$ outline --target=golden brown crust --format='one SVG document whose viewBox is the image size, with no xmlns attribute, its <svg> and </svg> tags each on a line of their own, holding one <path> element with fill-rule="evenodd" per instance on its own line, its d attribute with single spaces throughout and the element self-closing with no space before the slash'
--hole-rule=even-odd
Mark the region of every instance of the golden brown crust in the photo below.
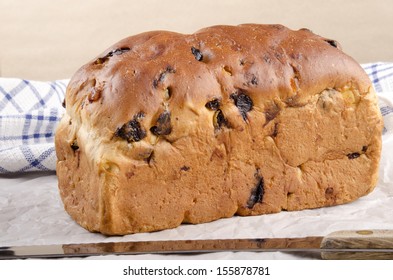
<svg viewBox="0 0 393 280">
<path fill-rule="evenodd" d="M 124 39 L 84 66 L 74 75 L 67 89 L 65 115 L 56 134 L 59 186 L 66 209 L 75 220 L 87 229 L 108 234 L 121 234 L 157 230 L 174 227 L 183 222 L 200 223 L 234 215 L 251 215 L 334 205 L 351 201 L 371 191 L 376 184 L 381 145 L 382 121 L 370 80 L 359 65 L 339 49 L 336 42 L 316 35 L 305 29 L 294 31 L 280 25 L 263 25 L 247 24 L 238 26 L 216 26 L 203 29 L 191 35 L 162 31 L 148 32 Z"/>
</svg>

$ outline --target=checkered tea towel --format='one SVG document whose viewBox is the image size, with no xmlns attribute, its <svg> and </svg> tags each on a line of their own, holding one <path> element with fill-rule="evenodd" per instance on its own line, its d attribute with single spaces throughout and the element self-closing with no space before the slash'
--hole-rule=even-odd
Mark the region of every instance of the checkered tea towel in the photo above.
<svg viewBox="0 0 393 280">
<path fill-rule="evenodd" d="M 386 63 L 380 62 L 376 63 L 363 64 L 362 66 L 370 78 L 377 93 L 379 100 L 379 105 L 384 122 L 384 126 L 383 135 L 386 140 L 388 136 L 393 135 L 393 63 Z"/>
<path fill-rule="evenodd" d="M 35 171 L 39 170 L 44 171 L 55 170 L 56 158 L 54 146 L 54 136 L 55 128 L 65 109 L 61 105 L 64 98 L 65 90 L 68 80 L 62 80 L 50 82 L 41 82 L 10 78 L 0 78 L 0 173 Z"/>
<path fill-rule="evenodd" d="M 54 135 L 56 126 L 64 111 L 62 104 L 68 79 L 49 82 L 42 82 L 5 78 L 0 78 L 0 173 L 55 170 L 56 156 L 54 146 Z M 370 77 L 379 96 L 379 105 L 385 121 L 384 135 L 390 134 L 393 130 L 393 63 L 372 63 L 362 65 L 365 70 Z"/>
</svg>

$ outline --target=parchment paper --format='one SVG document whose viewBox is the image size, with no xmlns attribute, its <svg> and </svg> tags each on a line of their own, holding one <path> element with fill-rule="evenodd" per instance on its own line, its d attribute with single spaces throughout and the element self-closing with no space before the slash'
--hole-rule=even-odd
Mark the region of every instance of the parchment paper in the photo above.
<svg viewBox="0 0 393 280">
<path fill-rule="evenodd" d="M 391 126 L 393 122 L 393 115 L 389 114 L 385 120 L 385 126 L 389 126 L 383 137 L 383 147 L 378 184 L 373 192 L 351 203 L 343 205 L 317 209 L 292 212 L 287 212 L 251 217 L 234 217 L 197 225 L 182 225 L 178 228 L 151 233 L 134 234 L 123 236 L 109 237 L 96 233 L 90 233 L 75 223 L 64 210 L 59 195 L 57 185 L 57 176 L 53 173 L 44 173 L 40 172 L 0 176 L 0 246 L 23 245 L 58 244 L 124 241 L 193 239 L 250 238 L 289 237 L 320 236 L 338 230 L 385 229 L 393 229 L 393 130 Z M 308 253 L 285 253 L 221 252 L 215 253 L 184 255 L 134 255 L 89 257 L 91 259 L 312 259 L 319 256 Z M 393 106 L 393 92 L 385 92 L 379 96 L 380 102 Z"/>
</svg>

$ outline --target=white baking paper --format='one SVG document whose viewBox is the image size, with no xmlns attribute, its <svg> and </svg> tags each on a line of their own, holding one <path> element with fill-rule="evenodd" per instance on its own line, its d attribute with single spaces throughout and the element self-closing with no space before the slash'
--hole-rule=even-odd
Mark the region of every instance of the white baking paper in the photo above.
<svg viewBox="0 0 393 280">
<path fill-rule="evenodd" d="M 38 172 L 0 176 L 0 246 L 81 243 L 123 241 L 199 239 L 246 238 L 293 237 L 320 236 L 339 230 L 384 229 L 393 229 L 393 113 L 384 117 L 386 131 L 383 136 L 383 146 L 378 185 L 372 193 L 348 204 L 318 209 L 288 212 L 251 217 L 234 217 L 203 224 L 193 225 L 182 225 L 178 228 L 151 233 L 132 234 L 124 236 L 109 237 L 96 233 L 90 233 L 75 223 L 64 210 L 59 195 L 57 185 L 57 176 L 53 173 L 42 173 Z M 156 254 L 90 257 L 92 259 L 309 259 L 318 258 L 317 254 L 305 253 L 220 252 L 214 253 L 183 255 L 160 255 Z M 393 92 L 384 92 L 380 97 L 380 104 L 393 107 Z"/>
</svg>

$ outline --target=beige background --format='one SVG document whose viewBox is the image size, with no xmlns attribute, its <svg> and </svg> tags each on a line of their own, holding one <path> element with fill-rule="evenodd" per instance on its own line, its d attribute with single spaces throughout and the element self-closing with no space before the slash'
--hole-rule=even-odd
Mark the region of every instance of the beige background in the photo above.
<svg viewBox="0 0 393 280">
<path fill-rule="evenodd" d="M 304 0 L 200 0 L 149 0 L 135 1 L 115 0 L 111 1 L 73 0 L 0 0 L 0 76 L 44 80 L 68 78 L 83 64 L 123 37 L 145 31 L 161 29 L 190 33 L 206 26 L 220 24 L 261 23 L 281 23 L 293 29 L 306 27 L 318 34 L 338 40 L 345 51 L 360 62 L 393 61 L 393 0 L 318 0 L 314 1 Z"/>
</svg>

